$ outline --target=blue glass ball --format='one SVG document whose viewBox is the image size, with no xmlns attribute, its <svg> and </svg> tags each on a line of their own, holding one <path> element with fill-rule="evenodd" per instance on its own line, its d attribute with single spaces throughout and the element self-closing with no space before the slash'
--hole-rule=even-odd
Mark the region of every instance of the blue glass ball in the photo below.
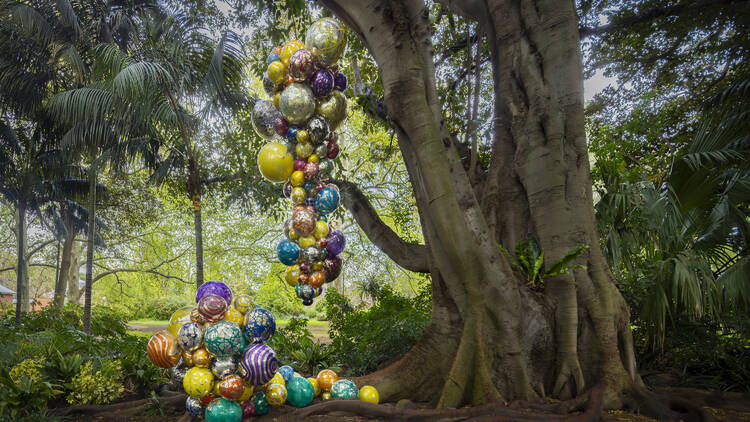
<svg viewBox="0 0 750 422">
<path fill-rule="evenodd" d="M 307 284 L 301 284 L 303 285 L 299 285 L 299 289 L 297 291 L 298 297 L 304 301 L 311 300 L 315 297 L 315 290 L 311 285 Z"/>
<path fill-rule="evenodd" d="M 340 202 L 340 195 L 337 189 L 330 187 L 326 187 L 321 190 L 316 197 L 315 207 L 318 212 L 322 214 L 328 214 L 332 212 L 339 206 Z"/>
<path fill-rule="evenodd" d="M 285 381 L 286 382 L 288 382 L 294 375 L 294 369 L 288 365 L 284 365 L 279 368 L 277 372 L 281 374 Z"/>
<path fill-rule="evenodd" d="M 267 63 L 269 66 L 272 62 L 277 61 L 281 61 L 281 60 L 280 56 L 276 53 L 275 52 L 271 52 L 268 56 L 267 59 Z"/>
<path fill-rule="evenodd" d="M 243 327 L 243 333 L 249 342 L 255 342 L 266 341 L 274 334 L 276 329 L 275 318 L 271 312 L 262 308 L 256 308 L 245 314 L 245 323 Z"/>
<path fill-rule="evenodd" d="M 186 400 L 186 411 L 191 415 L 197 417 L 202 417 L 203 415 L 204 409 L 199 398 L 188 396 Z"/>
<path fill-rule="evenodd" d="M 277 254 L 280 261 L 285 265 L 293 265 L 297 260 L 299 258 L 300 250 L 299 246 L 293 241 L 289 239 L 285 239 L 280 242 L 277 247 Z"/>
<path fill-rule="evenodd" d="M 287 129 L 286 136 L 287 140 L 293 143 L 297 143 L 297 133 L 299 132 L 299 128 L 295 126 L 291 126 Z"/>
</svg>

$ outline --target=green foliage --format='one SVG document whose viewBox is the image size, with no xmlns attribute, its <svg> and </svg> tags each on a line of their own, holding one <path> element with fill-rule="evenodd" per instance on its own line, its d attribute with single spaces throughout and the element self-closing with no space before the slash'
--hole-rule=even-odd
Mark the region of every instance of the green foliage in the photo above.
<svg viewBox="0 0 750 422">
<path fill-rule="evenodd" d="M 67 402 L 73 405 L 88 404 L 106 404 L 111 402 L 120 396 L 124 390 L 121 380 L 123 375 L 122 368 L 119 360 L 107 360 L 102 363 L 100 368 L 95 372 L 91 361 L 86 362 L 81 368 L 79 373 L 72 379 L 71 386 L 72 391 L 67 395 Z"/>
<path fill-rule="evenodd" d="M 510 259 L 512 263 L 526 278 L 528 283 L 533 286 L 542 283 L 544 279 L 562 274 L 568 274 L 571 269 L 584 268 L 586 266 L 576 265 L 571 265 L 581 254 L 590 247 L 587 245 L 581 245 L 568 251 L 560 258 L 553 263 L 546 271 L 542 272 L 544 261 L 544 251 L 535 238 L 531 238 L 525 242 L 520 240 L 515 247 L 515 257 L 506 249 L 502 245 L 498 245 L 500 250 Z"/>
<path fill-rule="evenodd" d="M 745 331 L 731 329 L 707 318 L 692 320 L 682 318 L 674 324 L 673 329 L 665 339 L 664 352 L 654 351 L 649 345 L 649 331 L 636 327 L 633 331 L 639 365 L 645 372 L 667 373 L 671 376 L 673 385 L 712 390 L 750 392 L 750 341 Z M 643 380 L 648 384 L 654 381 L 646 376 Z"/>
<path fill-rule="evenodd" d="M 0 419 L 12 415 L 19 417 L 31 414 L 34 410 L 64 404 L 57 401 L 57 396 L 64 396 L 71 403 L 106 403 L 118 398 L 125 390 L 147 398 L 153 385 L 164 380 L 163 371 L 150 363 L 145 352 L 148 339 L 127 334 L 126 315 L 105 307 L 94 307 L 91 320 L 92 336 L 82 332 L 82 308 L 77 305 L 67 305 L 64 311 L 60 312 L 51 307 L 24 315 L 22 323 L 17 330 L 13 325 L 13 312 L 0 319 L 0 335 L 4 340 L 0 347 L 0 368 L 13 368 L 0 374 L 0 407 Z M 19 384 L 10 385 L 8 379 Z"/>
<path fill-rule="evenodd" d="M 288 364 L 301 373 L 311 376 L 326 368 L 336 368 L 332 349 L 316 340 L 307 328 L 307 320 L 302 318 L 292 318 L 286 327 L 278 329 L 276 334 L 270 339 L 269 344 L 275 351 L 280 361 Z"/>
<path fill-rule="evenodd" d="M 431 295 L 430 285 L 425 285 L 414 298 L 410 298 L 396 294 L 390 286 L 384 286 L 369 309 L 357 309 L 352 306 L 348 299 L 331 289 L 326 293 L 325 300 L 326 314 L 330 324 L 329 334 L 332 341 L 330 347 L 333 355 L 351 375 L 361 375 L 376 370 L 381 363 L 405 353 L 418 341 L 430 321 Z"/>
</svg>

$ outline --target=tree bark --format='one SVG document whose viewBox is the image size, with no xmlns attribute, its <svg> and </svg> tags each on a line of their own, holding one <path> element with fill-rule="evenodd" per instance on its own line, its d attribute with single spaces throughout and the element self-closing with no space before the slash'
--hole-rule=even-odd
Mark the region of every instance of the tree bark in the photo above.
<svg viewBox="0 0 750 422">
<path fill-rule="evenodd" d="M 360 380 L 378 387 L 382 400 L 430 400 L 439 408 L 500 401 L 580 398 L 587 389 L 600 385 L 604 407 L 621 407 L 624 392 L 637 382 L 627 307 L 599 250 L 591 197 L 591 185 L 583 122 L 582 71 L 576 14 L 573 1 L 531 0 L 443 1 L 445 5 L 479 22 L 490 43 L 495 86 L 495 132 L 490 168 L 482 183 L 473 183 L 458 156 L 453 135 L 446 129 L 435 84 L 429 14 L 424 2 L 417 0 L 355 2 L 320 0 L 327 7 L 357 33 L 379 65 L 386 104 L 413 187 L 429 259 L 433 296 L 432 323 L 421 340 L 399 361 Z M 498 251 L 498 243 L 509 248 L 534 236 L 545 250 L 547 266 L 581 243 L 591 247 L 578 261 L 588 267 L 547 280 L 541 293 L 532 291 Z M 377 224 L 360 224 L 372 241 L 390 242 L 387 237 L 369 236 Z"/>
<path fill-rule="evenodd" d="M 87 251 L 86 260 L 86 273 L 84 297 L 84 309 L 83 328 L 86 333 L 90 333 L 92 291 L 93 277 L 93 261 L 95 244 L 96 230 L 95 212 L 96 204 L 96 183 L 97 175 L 94 161 L 93 159 L 88 173 L 89 183 L 89 201 L 88 208 L 89 212 L 88 219 Z"/>
<path fill-rule="evenodd" d="M 203 247 L 202 224 L 202 218 L 200 200 L 200 194 L 193 196 L 194 212 L 195 249 L 196 259 L 196 286 L 199 287 L 204 283 L 203 256 Z"/>
<path fill-rule="evenodd" d="M 17 258 L 16 273 L 17 277 L 16 294 L 16 308 L 15 323 L 17 326 L 21 324 L 22 313 L 29 313 L 28 269 L 25 258 L 26 250 L 26 204 L 23 200 L 19 200 L 17 207 Z"/>
<path fill-rule="evenodd" d="M 79 285 L 79 275 L 81 264 L 81 256 L 83 249 L 81 242 L 77 242 L 73 238 L 69 261 L 69 265 L 67 271 L 62 275 L 66 277 L 67 293 L 67 299 L 68 303 L 79 303 L 82 293 L 83 293 Z"/>
<path fill-rule="evenodd" d="M 59 269 L 54 292 L 53 306 L 61 310 L 63 309 L 65 301 L 65 294 L 71 263 L 71 255 L 73 243 L 75 237 L 75 233 L 72 227 L 70 216 L 70 214 L 66 209 L 64 222 L 66 230 L 65 236 L 62 243 L 61 259 L 59 259 Z M 59 240 L 58 242 L 58 250 L 59 248 Z"/>
</svg>

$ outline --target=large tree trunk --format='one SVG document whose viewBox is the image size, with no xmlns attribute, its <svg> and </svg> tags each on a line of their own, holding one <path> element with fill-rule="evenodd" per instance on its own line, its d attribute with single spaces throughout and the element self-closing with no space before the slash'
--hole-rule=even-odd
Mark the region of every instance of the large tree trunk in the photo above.
<svg viewBox="0 0 750 422">
<path fill-rule="evenodd" d="M 55 287 L 53 305 L 62 311 L 65 301 L 65 294 L 71 272 L 72 256 L 73 248 L 75 237 L 75 232 L 70 221 L 69 213 L 66 213 L 66 217 L 65 226 L 67 231 L 63 241 L 59 273 Z M 76 286 L 77 284 L 77 276 L 76 278 Z"/>
<path fill-rule="evenodd" d="M 83 292 L 80 288 L 79 283 L 79 278 L 80 268 L 82 264 L 81 259 L 83 248 L 82 243 L 74 240 L 70 254 L 70 264 L 67 271 L 62 275 L 66 277 L 67 293 L 67 299 L 68 303 L 79 303 Z"/>
<path fill-rule="evenodd" d="M 17 209 L 17 258 L 16 273 L 17 277 L 16 296 L 16 307 L 15 324 L 20 325 L 22 313 L 29 313 L 29 296 L 28 267 L 26 261 L 26 244 L 27 240 L 26 227 L 26 203 L 19 199 Z"/>
<path fill-rule="evenodd" d="M 89 183 L 89 201 L 88 208 L 89 212 L 88 219 L 87 249 L 86 262 L 86 276 L 84 290 L 84 307 L 83 328 L 86 333 L 90 333 L 92 291 L 93 277 L 93 261 L 95 244 L 96 230 L 95 212 L 96 204 L 96 183 L 97 175 L 94 161 L 93 159 L 88 173 Z"/>
<path fill-rule="evenodd" d="M 198 288 L 204 283 L 203 272 L 203 241 L 202 218 L 200 202 L 200 195 L 194 197 L 194 221 L 196 264 L 196 284 Z"/>
<path fill-rule="evenodd" d="M 399 361 L 361 379 L 378 387 L 383 400 L 406 398 L 431 401 L 440 408 L 505 400 L 537 400 L 548 397 L 567 399 L 597 385 L 604 389 L 604 406 L 621 407 L 623 393 L 637 382 L 627 308 L 599 250 L 594 221 L 589 168 L 583 125 L 582 75 L 575 9 L 572 1 L 495 0 L 445 3 L 480 23 L 492 46 L 496 96 L 495 131 L 492 166 L 484 179 L 472 184 L 459 158 L 454 137 L 445 126 L 435 85 L 429 17 L 425 4 L 419 0 L 357 2 L 321 0 L 358 34 L 379 65 L 388 113 L 394 125 L 414 191 L 427 249 L 423 262 L 405 262 L 392 252 L 409 248 L 418 255 L 424 248 L 400 244 L 368 210 L 364 199 L 344 190 L 345 202 L 367 235 L 396 261 L 431 273 L 433 297 L 432 322 L 422 339 Z M 498 243 L 512 250 L 517 241 L 538 238 L 550 264 L 581 243 L 591 247 L 578 261 L 588 268 L 547 280 L 542 293 L 532 291 L 499 252 Z"/>
</svg>

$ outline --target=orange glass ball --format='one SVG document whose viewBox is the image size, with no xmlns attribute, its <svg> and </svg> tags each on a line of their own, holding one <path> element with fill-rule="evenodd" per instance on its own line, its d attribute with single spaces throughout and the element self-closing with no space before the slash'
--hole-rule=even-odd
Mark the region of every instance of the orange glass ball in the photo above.
<svg viewBox="0 0 750 422">
<path fill-rule="evenodd" d="M 319 386 L 322 391 L 330 391 L 334 382 L 338 380 L 337 374 L 333 371 L 328 369 L 323 369 L 325 370 L 320 371 L 317 377 L 318 382 Z"/>
</svg>

